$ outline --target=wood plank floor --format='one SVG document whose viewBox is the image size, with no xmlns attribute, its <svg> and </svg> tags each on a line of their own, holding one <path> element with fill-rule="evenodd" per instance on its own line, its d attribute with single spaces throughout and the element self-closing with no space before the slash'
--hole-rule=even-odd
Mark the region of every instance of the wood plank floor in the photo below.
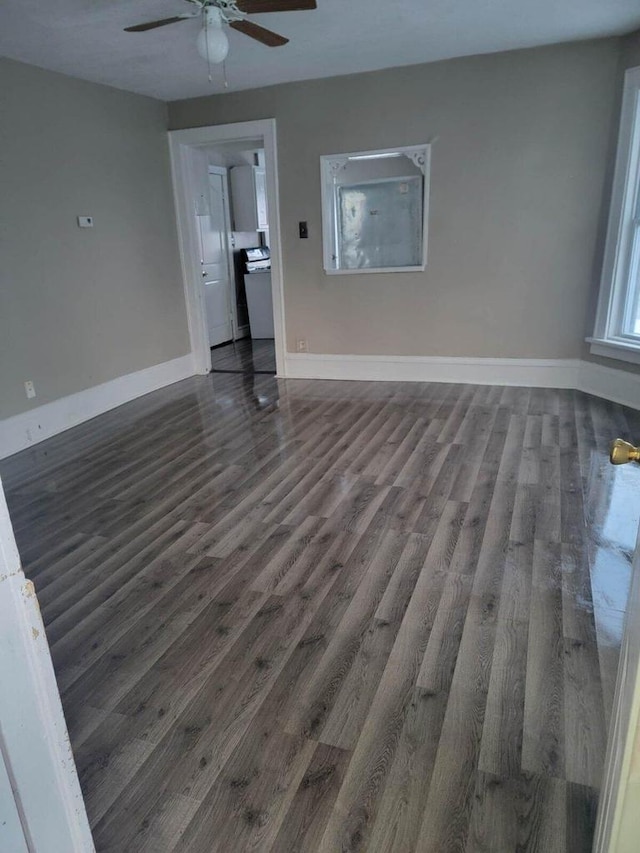
<svg viewBox="0 0 640 853">
<path fill-rule="evenodd" d="M 640 502 L 640 471 L 608 466 L 606 451 L 612 436 L 640 437 L 639 414 L 577 392 L 464 385 L 285 381 L 261 375 L 213 374 L 188 380 L 147 396 L 7 460 L 0 465 L 26 574 L 35 580 L 97 848 L 100 853 L 290 851 L 581 853 L 590 849 Z"/>
</svg>

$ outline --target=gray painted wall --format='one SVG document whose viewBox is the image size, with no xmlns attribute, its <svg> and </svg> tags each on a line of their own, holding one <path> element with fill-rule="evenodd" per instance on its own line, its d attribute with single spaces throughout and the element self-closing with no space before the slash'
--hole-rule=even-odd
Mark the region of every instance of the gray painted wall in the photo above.
<svg viewBox="0 0 640 853">
<path fill-rule="evenodd" d="M 628 68 L 640 66 L 640 30 L 626 36 L 621 39 L 620 63 L 622 71 Z"/>
<path fill-rule="evenodd" d="M 617 107 L 619 40 L 609 39 L 474 57 L 189 100 L 168 105 L 171 129 L 273 117 L 277 119 L 288 350 L 294 350 L 295 338 L 307 338 L 310 352 L 331 353 L 563 358 L 582 354 L 590 295 L 598 283 L 601 254 L 603 198 L 606 193 L 611 129 Z M 434 138 L 428 268 L 425 273 L 324 276 L 322 262 L 319 156 L 325 154 L 420 143 Z M 297 220 L 309 221 L 310 240 L 298 240 Z"/>
<path fill-rule="evenodd" d="M 118 377 L 184 355 L 190 350 L 178 251 L 169 168 L 165 105 L 155 100 L 80 81 L 5 59 L 0 61 L 0 188 L 0 419 Z M 76 223 L 76 215 L 93 215 L 95 229 L 80 230 Z M 34 381 L 38 397 L 27 401 L 23 384 L 28 378 Z"/>
</svg>

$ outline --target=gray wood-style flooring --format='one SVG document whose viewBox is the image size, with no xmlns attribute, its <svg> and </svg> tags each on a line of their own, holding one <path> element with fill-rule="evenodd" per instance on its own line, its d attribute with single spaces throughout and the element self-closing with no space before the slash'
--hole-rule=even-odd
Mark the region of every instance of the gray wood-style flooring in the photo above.
<svg viewBox="0 0 640 853">
<path fill-rule="evenodd" d="M 263 373 L 276 374 L 275 349 L 274 339 L 253 339 L 249 337 L 240 339 L 212 348 L 211 352 L 212 360 L 212 368 L 213 372 L 232 373 Z"/>
<path fill-rule="evenodd" d="M 640 502 L 640 469 L 609 467 L 606 448 L 612 437 L 639 438 L 638 414 L 577 392 L 464 385 L 288 381 L 262 376 L 216 374 L 183 382 L 129 404 L 7 460 L 0 467 L 26 572 L 36 584 L 97 849 L 101 853 L 388 851 L 522 853 L 586 853 L 591 844 Z"/>
</svg>

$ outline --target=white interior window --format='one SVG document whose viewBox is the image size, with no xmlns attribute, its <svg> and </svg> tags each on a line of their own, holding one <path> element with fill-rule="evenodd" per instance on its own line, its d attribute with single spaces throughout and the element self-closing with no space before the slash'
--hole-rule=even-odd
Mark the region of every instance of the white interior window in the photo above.
<svg viewBox="0 0 640 853">
<path fill-rule="evenodd" d="M 640 363 L 640 67 L 626 71 L 615 173 L 596 323 L 593 337 L 589 339 L 592 353 Z"/>
<path fill-rule="evenodd" d="M 323 220 L 324 269 L 327 274 L 415 271 L 424 270 L 426 265 L 430 147 L 425 145 L 325 156 L 321 157 Z"/>
</svg>

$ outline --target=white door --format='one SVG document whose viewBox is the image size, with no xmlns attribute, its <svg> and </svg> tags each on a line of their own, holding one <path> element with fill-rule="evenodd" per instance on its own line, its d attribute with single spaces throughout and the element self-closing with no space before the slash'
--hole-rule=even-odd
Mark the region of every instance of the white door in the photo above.
<svg viewBox="0 0 640 853">
<path fill-rule="evenodd" d="M 33 584 L 23 574 L 1 482 L 0 483 L 0 852 L 12 853 L 95 853 L 63 713 L 47 640 Z"/>
<path fill-rule="evenodd" d="M 640 602 L 640 535 L 639 531 L 633 563 L 631 585 L 627 605 L 607 751 L 593 853 L 636 853 L 640 848 Z M 621 447 L 618 454 L 618 460 L 626 460 L 628 448 Z M 640 489 L 640 467 L 637 474 Z M 616 453 L 612 450 L 612 461 Z"/>
<path fill-rule="evenodd" d="M 263 231 L 269 229 L 267 206 L 266 179 L 266 173 L 264 169 L 257 167 L 254 171 L 256 206 L 258 230 Z"/>
<path fill-rule="evenodd" d="M 28 847 L 21 820 L 2 753 L 0 753 L 0 850 L 12 853 L 29 853 Z"/>
<path fill-rule="evenodd" d="M 199 202 L 197 218 L 200 247 L 200 257 L 201 273 L 204 285 L 204 299 L 209 346 L 214 346 L 232 340 L 234 336 L 231 290 L 231 270 L 229 254 L 229 233 L 228 204 L 226 196 L 226 169 L 211 168 L 208 178 L 208 187 Z"/>
</svg>

